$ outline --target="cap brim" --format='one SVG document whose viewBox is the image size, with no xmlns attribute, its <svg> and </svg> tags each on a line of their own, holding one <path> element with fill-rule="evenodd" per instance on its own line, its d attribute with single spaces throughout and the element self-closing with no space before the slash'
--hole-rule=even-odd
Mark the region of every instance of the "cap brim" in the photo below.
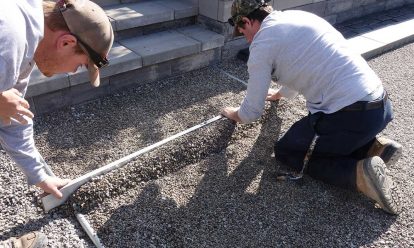
<svg viewBox="0 0 414 248">
<path fill-rule="evenodd" d="M 99 70 L 95 64 L 94 64 L 92 60 L 89 60 L 88 68 L 90 81 L 92 86 L 97 87 L 100 85 L 100 79 Z"/>
</svg>

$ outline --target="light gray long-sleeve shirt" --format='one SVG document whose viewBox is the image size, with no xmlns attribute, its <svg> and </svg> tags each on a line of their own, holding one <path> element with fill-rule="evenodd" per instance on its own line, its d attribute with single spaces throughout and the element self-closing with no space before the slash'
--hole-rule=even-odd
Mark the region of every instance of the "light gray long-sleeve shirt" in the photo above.
<svg viewBox="0 0 414 248">
<path fill-rule="evenodd" d="M 38 44 L 43 37 L 44 27 L 44 18 L 43 13 L 42 0 L 9 0 L 2 1 L 0 9 L 0 82 L 0 92 L 14 88 L 20 91 L 24 96 L 35 63 L 33 60 L 35 51 Z M 29 124 L 24 125 L 12 120 L 12 125 L 6 125 L 0 123 L 0 142 L 3 148 L 23 171 L 27 178 L 29 184 L 36 184 L 46 179 L 47 175 L 44 169 L 43 160 L 35 146 L 33 136 L 33 123 L 29 119 Z"/>
<path fill-rule="evenodd" d="M 289 11 L 274 11 L 263 21 L 251 44 L 248 65 L 249 76 L 247 93 L 240 107 L 238 114 L 243 123 L 249 123 L 259 118 L 263 112 L 265 104 L 265 99 L 273 76 L 282 87 L 279 91 L 283 97 L 292 98 L 298 93 L 302 94 L 306 100 L 307 109 L 312 113 L 318 112 L 333 113 L 359 100 L 366 98 L 375 92 L 374 100 L 383 91 L 382 84 L 380 80 L 364 59 L 358 54 L 351 50 L 345 38 L 325 20 L 311 13 L 295 10 Z"/>
</svg>

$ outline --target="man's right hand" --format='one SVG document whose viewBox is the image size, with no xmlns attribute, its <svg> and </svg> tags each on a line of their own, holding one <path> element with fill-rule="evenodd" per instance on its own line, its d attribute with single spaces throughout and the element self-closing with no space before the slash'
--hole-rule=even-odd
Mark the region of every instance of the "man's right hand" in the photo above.
<svg viewBox="0 0 414 248">
<path fill-rule="evenodd" d="M 11 125 L 11 118 L 23 124 L 27 124 L 29 122 L 23 117 L 26 116 L 32 119 L 34 117 L 33 113 L 29 109 L 29 103 L 24 99 L 19 91 L 13 88 L 6 91 L 0 92 L 0 118 L 4 125 Z"/>
<path fill-rule="evenodd" d="M 270 89 L 269 88 L 266 98 L 267 101 L 276 101 L 281 99 L 282 97 L 282 96 L 279 92 L 278 90 Z"/>
<path fill-rule="evenodd" d="M 57 177 L 53 177 L 49 176 L 47 179 L 35 185 L 40 188 L 46 193 L 52 194 L 53 195 L 57 198 L 59 199 L 63 197 L 62 193 L 58 190 L 68 184 L 71 180 L 67 179 L 62 179 Z"/>
</svg>

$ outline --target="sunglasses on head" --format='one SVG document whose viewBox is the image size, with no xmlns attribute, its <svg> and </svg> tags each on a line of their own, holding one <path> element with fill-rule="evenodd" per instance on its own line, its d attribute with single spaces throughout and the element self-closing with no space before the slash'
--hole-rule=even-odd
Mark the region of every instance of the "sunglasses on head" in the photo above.
<svg viewBox="0 0 414 248">
<path fill-rule="evenodd" d="M 244 23 L 244 21 L 242 20 L 237 23 L 234 22 L 234 19 L 239 15 L 235 15 L 228 19 L 228 23 L 232 26 L 234 27 L 236 25 L 240 25 L 240 23 Z M 249 19 L 251 19 L 251 13 L 250 13 L 245 16 L 245 17 Z"/>
<path fill-rule="evenodd" d="M 235 24 L 233 20 L 233 18 L 235 18 L 235 16 L 230 18 L 229 17 L 228 22 L 231 26 L 235 26 Z"/>
</svg>

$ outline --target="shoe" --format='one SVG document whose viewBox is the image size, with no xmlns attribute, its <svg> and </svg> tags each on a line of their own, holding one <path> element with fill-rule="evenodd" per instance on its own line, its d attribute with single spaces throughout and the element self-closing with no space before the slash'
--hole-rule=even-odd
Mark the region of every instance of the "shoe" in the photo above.
<svg viewBox="0 0 414 248">
<path fill-rule="evenodd" d="M 379 156 L 384 162 L 387 166 L 390 166 L 394 164 L 398 161 L 402 154 L 402 145 L 397 142 L 387 138 L 383 137 L 377 137 L 368 152 L 368 157 Z"/>
<path fill-rule="evenodd" d="M 376 156 L 362 160 L 357 163 L 357 171 L 356 175 L 357 179 L 357 189 L 369 198 L 373 200 L 386 212 L 395 215 L 399 215 L 400 209 L 397 193 L 396 184 L 395 186 L 389 176 L 388 178 L 385 173 L 386 165 L 380 157 Z"/>
<path fill-rule="evenodd" d="M 43 233 L 37 232 L 32 232 L 27 234 L 26 234 L 18 238 L 11 238 L 5 241 L 0 242 L 0 248 L 41 248 L 46 247 L 48 242 L 46 237 Z"/>
</svg>

